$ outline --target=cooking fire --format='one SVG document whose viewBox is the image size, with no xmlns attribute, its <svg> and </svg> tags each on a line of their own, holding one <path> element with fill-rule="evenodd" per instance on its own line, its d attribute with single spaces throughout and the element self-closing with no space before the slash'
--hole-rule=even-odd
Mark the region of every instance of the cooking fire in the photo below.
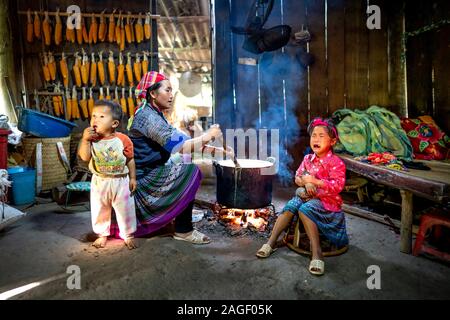
<svg viewBox="0 0 450 320">
<path fill-rule="evenodd" d="M 269 221 L 269 217 L 274 215 L 274 209 L 273 205 L 268 206 L 263 208 L 253 209 L 248 209 L 228 208 L 224 207 L 217 203 L 214 206 L 214 211 L 218 217 L 220 222 L 230 225 L 230 227 L 250 228 L 263 233 L 266 229 Z"/>
</svg>

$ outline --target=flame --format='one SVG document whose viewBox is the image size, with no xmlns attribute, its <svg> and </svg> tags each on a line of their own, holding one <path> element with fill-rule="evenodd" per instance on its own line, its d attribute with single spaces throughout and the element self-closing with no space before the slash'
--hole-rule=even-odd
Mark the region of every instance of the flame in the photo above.
<svg viewBox="0 0 450 320">
<path fill-rule="evenodd" d="M 226 220 L 235 225 L 240 226 L 243 228 L 248 228 L 250 225 L 259 230 L 264 231 L 269 221 L 258 215 L 257 210 L 248 209 L 250 210 L 234 209 L 226 209 L 227 214 L 221 217 L 222 220 Z"/>
</svg>

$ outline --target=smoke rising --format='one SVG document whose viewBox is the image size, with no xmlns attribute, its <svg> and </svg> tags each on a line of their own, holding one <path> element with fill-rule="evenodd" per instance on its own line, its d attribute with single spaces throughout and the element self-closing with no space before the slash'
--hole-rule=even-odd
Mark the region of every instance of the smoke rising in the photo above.
<svg viewBox="0 0 450 320">
<path fill-rule="evenodd" d="M 279 153 L 278 157 L 279 163 L 278 177 L 283 184 L 287 185 L 292 184 L 294 173 L 288 166 L 293 163 L 293 159 L 287 150 L 288 147 L 294 145 L 298 140 L 300 136 L 300 126 L 297 119 L 296 110 L 300 105 L 306 105 L 306 103 L 299 101 L 299 92 L 302 85 L 300 74 L 305 71 L 301 66 L 295 56 L 295 52 L 288 53 L 288 50 L 280 50 L 273 52 L 265 52 L 259 58 L 259 66 L 261 90 L 261 124 L 257 118 L 252 124 L 257 128 L 278 129 L 280 134 L 279 149 Z M 299 79 L 299 81 L 293 81 L 293 79 Z"/>
</svg>

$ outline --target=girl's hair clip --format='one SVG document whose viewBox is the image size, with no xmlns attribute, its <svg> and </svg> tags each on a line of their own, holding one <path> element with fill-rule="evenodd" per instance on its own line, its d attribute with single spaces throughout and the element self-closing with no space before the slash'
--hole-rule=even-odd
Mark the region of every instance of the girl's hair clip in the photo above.
<svg viewBox="0 0 450 320">
<path fill-rule="evenodd" d="M 332 131 L 336 139 L 339 139 L 339 136 L 336 128 L 332 121 L 329 119 L 325 119 L 318 117 L 314 119 L 313 120 L 308 127 L 308 132 L 310 132 L 314 127 L 319 126 L 324 126 L 328 128 L 328 129 Z"/>
</svg>

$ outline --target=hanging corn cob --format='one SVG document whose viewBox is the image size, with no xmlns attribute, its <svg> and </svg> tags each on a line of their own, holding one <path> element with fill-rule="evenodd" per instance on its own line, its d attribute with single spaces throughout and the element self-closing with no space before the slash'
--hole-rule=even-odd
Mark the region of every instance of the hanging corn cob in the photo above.
<svg viewBox="0 0 450 320">
<path fill-rule="evenodd" d="M 98 40 L 102 42 L 104 42 L 106 38 L 106 34 L 107 30 L 106 21 L 104 15 L 106 9 L 102 11 L 100 17 L 100 21 L 98 29 Z"/>
<path fill-rule="evenodd" d="M 83 118 L 86 119 L 89 117 L 87 101 L 86 91 L 86 87 L 83 87 L 82 90 L 82 98 L 79 103 L 82 111 Z"/>
<path fill-rule="evenodd" d="M 44 37 L 44 42 L 46 46 L 49 46 L 51 44 L 52 30 L 49 17 L 48 15 L 48 11 L 45 11 L 45 16 L 44 20 L 42 24 L 43 33 Z"/>
<path fill-rule="evenodd" d="M 83 55 L 87 56 L 86 57 L 85 59 L 86 61 L 86 65 L 88 73 L 88 78 L 89 80 L 90 66 L 90 61 L 89 57 L 84 50 L 85 49 L 82 49 Z"/>
<path fill-rule="evenodd" d="M 81 77 L 83 85 L 87 86 L 89 79 L 89 72 L 88 57 L 84 51 L 83 49 L 83 56 L 82 63 L 80 69 L 81 73 Z"/>
<path fill-rule="evenodd" d="M 55 22 L 56 20 L 55 27 L 55 35 L 54 40 L 56 45 L 60 45 L 62 41 L 62 22 L 59 13 L 59 7 L 56 12 Z"/>
<path fill-rule="evenodd" d="M 77 93 L 76 88 L 77 87 L 73 86 L 72 93 L 72 98 L 71 102 L 72 108 L 72 118 L 75 119 L 79 119 L 80 117 L 80 113 L 78 105 Z"/>
<path fill-rule="evenodd" d="M 72 118 L 72 99 L 70 93 L 70 91 L 67 87 L 66 89 L 66 108 L 65 119 L 67 120 L 71 120 Z"/>
<path fill-rule="evenodd" d="M 104 51 L 100 51 L 99 54 L 99 60 L 97 63 L 98 76 L 100 84 L 103 85 L 105 84 L 105 77 L 104 66 L 102 58 L 102 52 Z"/>
<path fill-rule="evenodd" d="M 115 26 L 115 40 L 118 46 L 120 46 L 121 38 L 121 12 L 120 10 L 119 15 L 117 19 L 117 22 Z"/>
<path fill-rule="evenodd" d="M 108 70 L 109 82 L 110 84 L 114 84 L 116 80 L 115 68 L 115 64 L 113 55 L 113 51 L 110 51 L 110 53 L 108 61 Z"/>
<path fill-rule="evenodd" d="M 45 81 L 49 82 L 51 79 L 48 63 L 48 58 L 45 52 L 41 55 L 43 55 L 43 63 L 42 67 L 43 69 L 43 73 Z"/>
<path fill-rule="evenodd" d="M 95 61 L 95 55 L 92 51 L 92 54 L 90 68 L 90 81 L 92 86 L 96 86 L 97 80 L 97 64 Z"/>
<path fill-rule="evenodd" d="M 135 25 L 135 31 L 136 41 L 137 43 L 141 43 L 144 39 L 144 32 L 142 22 L 142 17 L 140 12 L 137 21 Z"/>
<path fill-rule="evenodd" d="M 122 95 L 120 100 L 120 104 L 122 108 L 123 113 L 124 115 L 127 114 L 127 101 L 125 95 L 125 88 L 122 88 Z"/>
<path fill-rule="evenodd" d="M 127 18 L 125 26 L 125 31 L 126 39 L 127 43 L 132 43 L 132 35 L 131 30 L 132 26 L 130 20 L 131 12 L 128 12 Z"/>
<path fill-rule="evenodd" d="M 119 63 L 117 67 L 117 85 L 120 86 L 125 86 L 124 70 L 125 68 L 123 62 L 123 57 L 121 51 L 119 54 Z"/>
<path fill-rule="evenodd" d="M 31 12 L 29 8 L 27 11 L 27 25 L 26 38 L 29 43 L 33 42 L 34 29 L 33 22 L 31 15 Z"/>
<path fill-rule="evenodd" d="M 127 78 L 128 82 L 130 86 L 133 86 L 133 73 L 132 69 L 131 54 L 129 51 L 127 54 L 127 63 L 125 67 Z"/>
<path fill-rule="evenodd" d="M 82 83 L 81 75 L 81 71 L 80 69 L 82 64 L 82 60 L 79 56 L 77 51 L 75 54 L 75 61 L 73 66 L 73 70 L 75 83 L 76 86 L 81 87 L 81 81 Z"/>
<path fill-rule="evenodd" d="M 106 100 L 112 101 L 110 91 L 110 86 L 107 86 L 106 89 L 107 91 L 106 96 Z"/>
<path fill-rule="evenodd" d="M 50 51 L 48 54 L 48 67 L 50 75 L 51 80 L 54 81 L 56 80 L 56 63 L 52 53 Z"/>
<path fill-rule="evenodd" d="M 81 24 L 78 24 L 76 30 L 75 28 L 76 34 L 76 39 L 78 44 L 81 45 L 83 42 L 83 29 L 85 28 L 85 24 L 84 17 L 81 17 Z"/>
<path fill-rule="evenodd" d="M 89 43 L 89 36 L 86 23 L 85 24 L 85 20 L 83 17 L 82 31 L 82 35 L 84 43 Z"/>
<path fill-rule="evenodd" d="M 105 98 L 104 94 L 103 87 L 100 87 L 99 90 L 99 100 L 104 100 Z"/>
<path fill-rule="evenodd" d="M 92 89 L 92 88 L 93 87 L 89 88 L 89 96 L 88 105 L 89 115 L 91 118 L 92 114 L 92 111 L 94 107 L 95 102 L 94 101 Z M 101 90 L 104 88 L 100 87 Z"/>
<path fill-rule="evenodd" d="M 75 28 L 74 29 L 71 23 L 69 23 L 69 18 L 68 16 L 66 23 L 66 41 L 73 43 L 75 43 L 76 39 Z"/>
<path fill-rule="evenodd" d="M 150 20 L 151 22 L 150 13 L 147 13 L 146 16 L 144 26 L 144 31 L 145 39 L 148 40 L 151 38 L 151 27 Z"/>
<path fill-rule="evenodd" d="M 122 16 L 120 27 L 120 35 L 121 35 L 120 40 L 120 44 L 119 48 L 121 52 L 122 51 L 125 49 L 125 30 L 124 25 L 123 18 Z"/>
<path fill-rule="evenodd" d="M 136 61 L 134 63 L 133 68 L 134 74 L 136 81 L 139 81 L 141 78 L 141 65 L 140 58 L 138 53 L 136 53 Z"/>
<path fill-rule="evenodd" d="M 130 20 L 130 25 L 131 37 L 131 41 L 132 43 L 135 42 L 135 31 L 134 24 L 135 18 L 134 18 Z"/>
<path fill-rule="evenodd" d="M 111 43 L 115 41 L 115 29 L 116 31 L 114 16 L 115 10 L 115 8 L 109 17 L 108 32 L 108 41 Z"/>
<path fill-rule="evenodd" d="M 130 86 L 129 90 L 128 105 L 128 115 L 130 118 L 133 114 L 134 116 L 135 104 L 134 102 L 132 88 Z"/>
<path fill-rule="evenodd" d="M 33 24 L 34 34 L 37 39 L 41 39 L 41 23 L 39 15 L 37 11 L 35 11 L 34 21 Z"/>
<path fill-rule="evenodd" d="M 62 56 L 60 62 L 60 69 L 63 81 L 64 87 L 68 87 L 69 81 L 69 75 L 67 63 L 66 58 L 64 52 L 62 52 Z"/>
<path fill-rule="evenodd" d="M 52 96 L 53 107 L 53 111 L 55 115 L 59 117 L 62 114 L 61 111 L 62 110 L 60 104 L 60 96 L 58 95 L 56 95 L 60 92 L 59 85 L 56 86 L 54 91 L 55 95 Z"/>
<path fill-rule="evenodd" d="M 115 90 L 114 99 L 113 101 L 117 103 L 119 103 L 119 99 L 118 88 L 116 85 Z"/>
<path fill-rule="evenodd" d="M 144 74 L 147 73 L 148 69 L 148 54 L 145 50 L 143 53 L 143 60 L 141 64 L 142 68 L 142 75 L 146 75 Z"/>
<path fill-rule="evenodd" d="M 96 18 L 94 12 L 92 15 L 90 28 L 89 29 L 89 43 L 97 43 L 98 33 L 98 26 Z"/>
</svg>

